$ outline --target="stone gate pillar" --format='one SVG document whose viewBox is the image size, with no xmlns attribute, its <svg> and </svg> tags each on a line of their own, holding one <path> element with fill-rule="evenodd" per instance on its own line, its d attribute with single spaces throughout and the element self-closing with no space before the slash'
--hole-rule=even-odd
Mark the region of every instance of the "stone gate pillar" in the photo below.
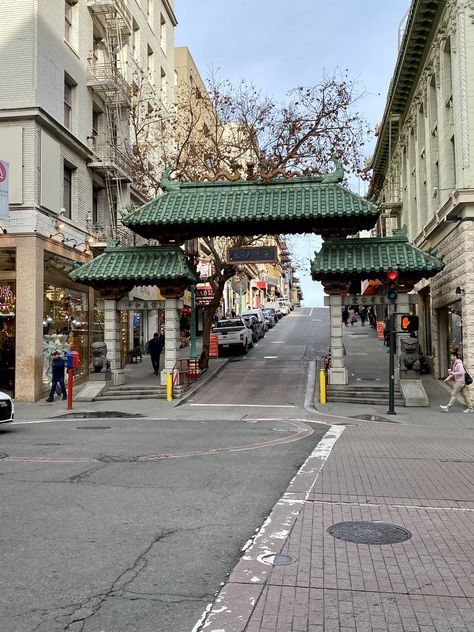
<svg viewBox="0 0 474 632">
<path fill-rule="evenodd" d="M 344 366 L 344 349 L 343 345 L 342 314 L 342 303 L 343 297 L 339 295 L 329 295 L 330 319 L 330 339 L 331 367 L 329 370 L 329 383 L 335 385 L 344 385 L 348 383 L 348 374 L 347 370 Z"/>
<path fill-rule="evenodd" d="M 107 346 L 107 358 L 110 362 L 113 384 L 118 385 L 124 384 L 124 372 L 121 366 L 120 341 L 120 321 L 119 312 L 117 308 L 117 301 L 114 299 L 104 299 L 104 341 Z"/>
<path fill-rule="evenodd" d="M 166 386 L 166 373 L 174 371 L 178 357 L 178 351 L 180 347 L 180 333 L 178 309 L 182 306 L 182 300 L 178 299 L 166 299 L 165 306 L 165 337 L 164 360 L 161 372 L 161 384 Z"/>
</svg>

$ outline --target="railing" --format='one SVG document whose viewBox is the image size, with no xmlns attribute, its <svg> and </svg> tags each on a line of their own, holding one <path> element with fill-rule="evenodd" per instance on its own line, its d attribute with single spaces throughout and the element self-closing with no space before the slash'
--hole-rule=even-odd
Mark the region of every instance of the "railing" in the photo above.
<svg viewBox="0 0 474 632">
<path fill-rule="evenodd" d="M 98 91 L 102 91 L 110 95 L 111 92 L 115 92 L 124 96 L 124 101 L 129 102 L 131 94 L 131 87 L 127 80 L 118 67 L 113 64 L 107 63 L 90 63 L 88 66 L 87 84 Z"/>
<path fill-rule="evenodd" d="M 201 375 L 198 365 L 198 359 L 182 358 L 177 360 L 173 370 L 173 386 L 189 386 L 190 382 L 200 379 Z"/>
<path fill-rule="evenodd" d="M 104 169 L 121 171 L 124 176 L 131 177 L 133 169 L 132 161 L 113 144 L 107 143 L 107 144 L 95 146 L 92 149 L 94 156 L 89 165 L 89 167 L 93 166 L 101 167 Z"/>
</svg>

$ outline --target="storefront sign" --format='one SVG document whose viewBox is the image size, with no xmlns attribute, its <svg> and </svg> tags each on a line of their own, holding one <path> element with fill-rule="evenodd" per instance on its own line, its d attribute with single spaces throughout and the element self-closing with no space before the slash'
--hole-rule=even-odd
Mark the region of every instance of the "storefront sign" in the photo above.
<svg viewBox="0 0 474 632">
<path fill-rule="evenodd" d="M 264 290 L 268 289 L 267 288 L 267 283 L 264 281 L 257 281 L 256 284 L 257 288 Z"/>
<path fill-rule="evenodd" d="M 123 311 L 131 311 L 150 310 L 165 309 L 166 301 L 162 300 L 146 301 L 135 300 L 133 301 L 127 300 L 122 300 L 117 303 L 117 309 Z"/>
<path fill-rule="evenodd" d="M 204 307 L 208 306 L 214 297 L 214 292 L 210 284 L 197 284 L 195 292 L 195 303 L 197 307 Z"/>
<path fill-rule="evenodd" d="M 262 246 L 255 247 L 231 248 L 228 251 L 228 261 L 231 263 L 272 263 L 277 261 L 277 250 L 276 246 Z"/>
<path fill-rule="evenodd" d="M 205 281 L 211 276 L 212 272 L 212 261 L 209 259 L 199 259 L 196 268 L 198 273 L 201 280 Z"/>
<path fill-rule="evenodd" d="M 10 218 L 9 209 L 8 180 L 8 175 L 9 165 L 7 162 L 0 160 L 0 219 L 4 219 L 8 220 Z"/>
<path fill-rule="evenodd" d="M 245 293 L 248 291 L 249 281 L 247 276 L 245 275 L 240 277 L 238 276 L 234 276 L 231 281 L 231 286 L 234 293 L 239 294 L 240 292 Z"/>
</svg>

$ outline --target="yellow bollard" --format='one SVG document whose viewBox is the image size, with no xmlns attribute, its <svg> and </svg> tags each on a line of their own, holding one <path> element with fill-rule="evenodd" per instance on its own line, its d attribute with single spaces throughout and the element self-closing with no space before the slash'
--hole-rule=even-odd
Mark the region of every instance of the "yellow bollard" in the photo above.
<svg viewBox="0 0 474 632">
<path fill-rule="evenodd" d="M 173 397 L 173 373 L 168 371 L 167 376 L 167 401 L 172 401 Z"/>
<path fill-rule="evenodd" d="M 320 403 L 322 404 L 326 404 L 326 375 L 324 369 L 320 369 Z"/>
</svg>

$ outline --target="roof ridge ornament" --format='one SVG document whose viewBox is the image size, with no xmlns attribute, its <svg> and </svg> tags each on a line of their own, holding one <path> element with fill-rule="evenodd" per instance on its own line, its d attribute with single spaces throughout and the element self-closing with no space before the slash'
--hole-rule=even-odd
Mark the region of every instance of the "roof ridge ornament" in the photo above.
<svg viewBox="0 0 474 632">
<path fill-rule="evenodd" d="M 393 228 L 392 231 L 392 236 L 395 237 L 404 237 L 406 240 L 407 238 L 408 229 L 406 224 L 405 224 L 400 228 Z"/>
<path fill-rule="evenodd" d="M 343 181 L 344 177 L 344 170 L 341 161 L 335 157 L 331 155 L 330 160 L 335 166 L 335 171 L 327 174 L 323 176 L 322 182 L 323 184 L 334 183 L 339 183 Z"/>
<path fill-rule="evenodd" d="M 170 165 L 164 169 L 160 181 L 160 188 L 166 193 L 171 192 L 175 192 L 180 190 L 180 186 L 178 181 L 169 179 L 170 174 L 176 171 L 176 168 Z"/>
</svg>

